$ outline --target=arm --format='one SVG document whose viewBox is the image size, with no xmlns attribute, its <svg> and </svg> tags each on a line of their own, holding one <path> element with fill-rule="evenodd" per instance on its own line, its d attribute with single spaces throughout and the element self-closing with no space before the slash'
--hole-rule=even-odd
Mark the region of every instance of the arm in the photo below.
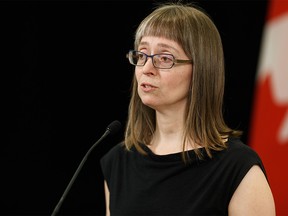
<svg viewBox="0 0 288 216">
<path fill-rule="evenodd" d="M 275 207 L 273 196 L 270 187 L 266 178 L 263 172 L 260 167 L 255 165 L 249 171 L 245 176 L 234 193 L 230 201 L 228 209 L 229 216 L 244 216 L 242 215 L 249 216 L 276 216 Z"/>
<path fill-rule="evenodd" d="M 110 194 L 107 183 L 108 182 L 104 181 L 104 189 L 105 195 L 106 209 L 106 216 L 110 216 L 109 204 L 110 200 L 109 201 Z"/>
</svg>

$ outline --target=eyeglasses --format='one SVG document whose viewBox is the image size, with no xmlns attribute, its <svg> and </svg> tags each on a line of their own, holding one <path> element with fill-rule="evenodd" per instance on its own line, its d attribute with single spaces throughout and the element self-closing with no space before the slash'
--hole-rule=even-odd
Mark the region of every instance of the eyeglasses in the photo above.
<svg viewBox="0 0 288 216">
<path fill-rule="evenodd" d="M 148 59 L 148 57 L 152 58 L 152 62 L 154 67 L 160 69 L 168 69 L 172 68 L 175 64 L 184 63 L 188 64 L 192 63 L 192 60 L 188 60 L 176 59 L 175 58 L 172 54 L 160 54 L 148 55 L 142 52 L 134 50 L 130 50 L 126 56 L 131 64 L 137 66 L 144 66 Z"/>
</svg>

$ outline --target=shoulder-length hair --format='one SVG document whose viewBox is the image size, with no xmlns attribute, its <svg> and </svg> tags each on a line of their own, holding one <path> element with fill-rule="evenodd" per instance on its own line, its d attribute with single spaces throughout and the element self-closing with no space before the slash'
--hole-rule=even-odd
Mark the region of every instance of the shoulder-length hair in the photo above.
<svg viewBox="0 0 288 216">
<path fill-rule="evenodd" d="M 211 150 L 219 151 L 226 148 L 226 141 L 229 136 L 240 136 L 242 131 L 232 130 L 225 124 L 222 111 L 225 81 L 223 48 L 220 35 L 215 25 L 209 16 L 202 9 L 191 4 L 167 3 L 159 6 L 141 22 L 136 31 L 134 45 L 136 51 L 143 36 L 150 36 L 163 37 L 177 42 L 183 49 L 188 58 L 193 60 L 193 71 L 191 79 L 190 93 L 189 93 L 185 116 L 183 151 L 183 158 L 185 162 L 189 154 L 185 154 L 185 143 L 190 140 L 204 148 L 209 157 L 212 157 Z M 124 142 L 128 150 L 133 146 L 140 152 L 145 154 L 141 145 L 149 145 L 155 130 L 155 111 L 142 103 L 137 91 L 137 82 L 134 74 L 132 85 L 132 89 Z M 201 152 L 196 147 L 195 152 L 201 158 Z"/>
</svg>

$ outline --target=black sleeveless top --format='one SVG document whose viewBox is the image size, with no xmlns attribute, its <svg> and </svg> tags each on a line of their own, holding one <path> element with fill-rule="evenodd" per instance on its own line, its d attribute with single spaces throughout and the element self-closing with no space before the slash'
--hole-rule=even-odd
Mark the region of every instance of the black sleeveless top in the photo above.
<svg viewBox="0 0 288 216">
<path fill-rule="evenodd" d="M 111 216 L 116 215 L 216 215 L 228 215 L 228 207 L 230 199 L 238 186 L 245 175 L 253 165 L 259 165 L 266 176 L 263 164 L 257 153 L 238 139 L 233 138 L 228 140 L 228 148 L 221 151 L 213 151 L 213 157 L 211 160 L 205 153 L 204 148 L 200 149 L 205 156 L 203 160 L 198 160 L 193 150 L 187 152 L 192 160 L 189 165 L 185 165 L 182 161 L 181 153 L 177 153 L 165 155 L 155 155 L 146 145 L 144 148 L 148 155 L 142 155 L 134 148 L 129 151 L 120 143 L 112 148 L 101 160 L 101 167 L 110 192 L 110 212 Z"/>
</svg>

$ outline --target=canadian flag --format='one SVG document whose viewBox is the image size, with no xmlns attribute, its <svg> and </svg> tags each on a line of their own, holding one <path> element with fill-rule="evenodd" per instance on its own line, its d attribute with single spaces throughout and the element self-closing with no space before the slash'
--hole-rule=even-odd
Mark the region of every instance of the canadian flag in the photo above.
<svg viewBox="0 0 288 216">
<path fill-rule="evenodd" d="M 255 86 L 254 99 L 248 143 L 252 148 L 256 150 L 262 159 L 267 172 L 268 178 L 275 201 L 277 215 L 288 216 L 288 0 L 270 0 L 268 3 L 268 11 L 266 23 L 263 30 L 262 46 L 260 51 L 260 55 Z"/>
</svg>

